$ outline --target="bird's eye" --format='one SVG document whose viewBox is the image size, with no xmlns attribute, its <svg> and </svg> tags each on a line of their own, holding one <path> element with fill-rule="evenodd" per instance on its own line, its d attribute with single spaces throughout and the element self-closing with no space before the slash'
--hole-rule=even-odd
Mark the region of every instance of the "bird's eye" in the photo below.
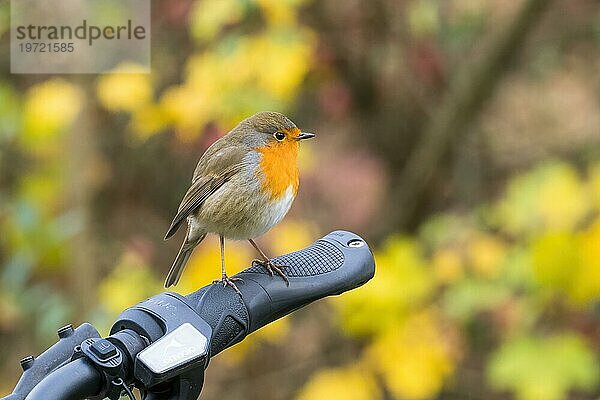
<svg viewBox="0 0 600 400">
<path fill-rule="evenodd" d="M 284 140 L 285 136 L 286 135 L 282 132 L 278 131 L 274 133 L 274 138 L 275 136 L 276 140 L 280 141 Z"/>
</svg>

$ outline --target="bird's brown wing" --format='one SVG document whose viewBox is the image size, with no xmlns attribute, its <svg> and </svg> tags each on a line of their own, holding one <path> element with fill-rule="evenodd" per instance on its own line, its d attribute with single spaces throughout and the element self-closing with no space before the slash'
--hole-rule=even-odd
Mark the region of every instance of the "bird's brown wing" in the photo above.
<svg viewBox="0 0 600 400">
<path fill-rule="evenodd" d="M 187 217 L 204 203 L 206 199 L 245 167 L 243 160 L 244 151 L 237 146 L 231 147 L 218 146 L 216 142 L 215 145 L 211 146 L 203 156 L 199 162 L 194 174 L 193 183 L 184 196 L 179 207 L 178 211 L 171 224 L 165 236 L 165 240 L 171 237 L 178 229 L 181 224 Z"/>
<path fill-rule="evenodd" d="M 205 152 L 198 163 L 193 174 L 192 183 L 208 175 L 219 175 L 226 169 L 241 162 L 250 149 L 242 143 L 234 136 L 230 133 L 213 143 Z"/>
</svg>

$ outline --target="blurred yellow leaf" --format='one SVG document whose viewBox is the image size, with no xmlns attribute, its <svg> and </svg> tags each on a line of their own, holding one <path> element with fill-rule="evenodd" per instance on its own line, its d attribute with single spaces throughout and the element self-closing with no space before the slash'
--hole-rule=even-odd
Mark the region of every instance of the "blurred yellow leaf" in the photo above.
<svg viewBox="0 0 600 400">
<path fill-rule="evenodd" d="M 195 91 L 188 87 L 184 86 L 176 86 L 170 88 L 164 92 L 159 103 L 164 110 L 167 120 L 173 122 L 178 132 L 180 138 L 186 142 L 198 136 L 202 128 L 209 120 L 212 108 L 210 99 L 201 91 Z"/>
<path fill-rule="evenodd" d="M 437 280 L 443 284 L 448 284 L 458 280 L 464 275 L 463 264 L 460 254 L 456 250 L 449 248 L 443 248 L 438 250 L 433 254 L 432 261 L 433 271 Z"/>
<path fill-rule="evenodd" d="M 149 103 L 135 109 L 132 115 L 132 119 L 130 125 L 131 129 L 141 138 L 146 138 L 166 127 L 168 123 L 168 118 L 163 109 L 159 105 Z"/>
<path fill-rule="evenodd" d="M 265 241 L 269 243 L 269 247 L 273 253 L 266 255 L 275 256 L 284 254 L 299 250 L 311 244 L 314 240 L 314 229 L 306 223 L 299 220 L 291 220 L 288 218 L 276 226 L 267 233 L 261 241 Z"/>
<path fill-rule="evenodd" d="M 506 253 L 505 245 L 501 240 L 494 236 L 481 234 L 475 234 L 468 244 L 467 250 L 471 269 L 479 276 L 489 278 L 497 276 Z"/>
<path fill-rule="evenodd" d="M 117 315 L 125 309 L 161 291 L 162 285 L 155 277 L 149 267 L 138 254 L 132 251 L 127 251 L 118 264 L 111 272 L 101 283 L 98 290 L 99 303 L 110 313 Z"/>
<path fill-rule="evenodd" d="M 193 86 L 195 90 L 204 93 L 213 94 L 224 100 L 230 99 L 235 102 L 235 97 L 228 94 L 242 95 L 244 91 L 253 88 L 260 90 L 276 99 L 285 103 L 290 102 L 294 90 L 298 87 L 311 64 L 311 53 L 314 40 L 309 31 L 299 27 L 295 29 L 287 29 L 283 28 L 236 39 L 232 46 L 228 51 L 221 53 L 210 52 L 191 58 L 186 69 L 188 76 L 187 84 Z M 242 70 L 239 65 L 245 65 Z M 224 103 L 225 110 L 228 105 Z"/>
<path fill-rule="evenodd" d="M 438 394 L 447 378 L 453 373 L 455 366 L 453 352 L 448 341 L 446 333 L 441 330 L 435 312 L 428 310 L 412 316 L 398 326 L 389 328 L 375 338 L 375 340 L 367 351 L 370 360 L 384 378 L 387 386 L 396 398 L 415 400 L 433 398 Z"/>
<path fill-rule="evenodd" d="M 573 275 L 573 282 L 571 286 L 570 294 L 577 303 L 584 304 L 600 299 L 600 219 L 597 219 L 595 223 L 589 228 L 580 234 L 580 259 L 579 270 L 567 265 L 566 268 L 572 271 Z"/>
<path fill-rule="evenodd" d="M 196 1 L 190 13 L 190 21 L 189 25 L 192 36 L 197 39 L 203 41 L 207 41 L 211 40 L 218 34 L 220 30 L 226 26 L 240 21 L 244 14 L 244 2 L 241 0 L 220 0 L 216 1 Z"/>
<path fill-rule="evenodd" d="M 577 238 L 573 234 L 566 232 L 548 233 L 543 235 L 532 244 L 533 264 L 536 279 L 542 284 L 548 287 L 564 291 L 568 291 L 571 285 L 571 279 L 572 273 L 580 268 L 580 262 Z"/>
<path fill-rule="evenodd" d="M 374 400 L 381 399 L 381 393 L 377 386 L 374 378 L 364 366 L 360 364 L 357 364 L 346 367 L 321 370 L 314 374 L 301 390 L 295 400 L 329 400 L 333 399 L 356 400 Z"/>
<path fill-rule="evenodd" d="M 376 262 L 376 273 L 374 278 L 367 284 L 332 300 L 333 304 L 338 308 L 343 328 L 349 333 L 356 335 L 363 335 L 376 333 L 390 326 L 395 325 L 407 315 L 412 309 L 421 305 L 433 291 L 435 283 L 431 278 L 422 257 L 421 250 L 417 243 L 407 238 L 395 237 L 388 240 L 382 251 L 375 254 Z"/>
<path fill-rule="evenodd" d="M 584 231 L 579 233 L 550 233 L 542 236 L 534 242 L 532 249 L 533 254 L 534 270 L 537 280 L 545 286 L 568 295 L 570 300 L 577 305 L 585 305 L 600 298 L 600 220 L 596 220 L 594 224 Z"/>
<path fill-rule="evenodd" d="M 590 202 L 585 188 L 573 167 L 563 163 L 553 162 L 544 164 L 530 172 L 516 177 L 509 184 L 505 198 L 498 203 L 497 214 L 498 223 L 509 233 L 516 234 L 538 232 L 545 229 L 554 230 L 569 230 L 574 228 L 589 210 Z"/>
<path fill-rule="evenodd" d="M 255 76 L 259 88 L 264 90 L 282 101 L 291 101 L 292 94 L 299 85 L 309 69 L 313 38 L 307 30 L 297 27 L 297 29 L 267 32 L 252 39 L 246 55 L 246 62 L 256 70 Z"/>
<path fill-rule="evenodd" d="M 152 93 L 151 75 L 143 72 L 146 71 L 142 67 L 132 64 L 123 64 L 110 73 L 102 75 L 98 81 L 97 86 L 97 95 L 100 102 L 107 109 L 113 111 L 133 111 L 145 105 L 151 101 Z"/>
<path fill-rule="evenodd" d="M 600 210 L 600 163 L 597 163 L 590 166 L 589 171 L 590 189 L 592 197 L 596 210 Z"/>
<path fill-rule="evenodd" d="M 83 95 L 78 87 L 61 79 L 52 79 L 31 87 L 25 95 L 23 118 L 24 131 L 22 137 L 25 146 L 35 153 L 47 154 L 50 149 L 62 148 L 55 137 L 69 127 L 74 121 L 82 107 Z"/>
<path fill-rule="evenodd" d="M 574 228 L 588 210 L 588 199 L 581 181 L 576 172 L 573 168 L 565 164 L 559 164 L 548 167 L 547 174 L 541 185 L 539 195 L 539 212 L 545 222 L 550 229 L 555 229 Z"/>
<path fill-rule="evenodd" d="M 306 0 L 252 0 L 260 6 L 267 20 L 270 25 L 284 25 L 288 26 L 293 25 L 296 21 L 297 7 L 306 2 Z"/>
<path fill-rule="evenodd" d="M 312 56 L 316 41 L 311 31 L 294 23 L 299 6 L 303 0 L 272 1 L 268 0 L 254 0 L 268 20 L 263 29 L 249 34 L 238 35 L 235 28 L 221 37 L 217 35 L 224 27 L 242 20 L 247 8 L 253 5 L 240 0 L 198 1 L 192 13 L 192 32 L 198 39 L 209 42 L 204 49 L 189 58 L 185 67 L 184 79 L 181 84 L 167 88 L 161 96 L 159 104 L 167 124 L 173 124 L 181 140 L 189 141 L 197 137 L 208 122 L 214 122 L 226 131 L 243 119 L 256 112 L 269 109 L 283 111 L 294 102 L 296 93 L 312 65 Z"/>
</svg>

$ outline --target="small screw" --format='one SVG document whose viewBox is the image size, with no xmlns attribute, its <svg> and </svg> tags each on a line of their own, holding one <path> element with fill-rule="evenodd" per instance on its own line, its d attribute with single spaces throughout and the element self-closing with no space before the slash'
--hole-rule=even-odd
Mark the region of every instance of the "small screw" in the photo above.
<svg viewBox="0 0 600 400">
<path fill-rule="evenodd" d="M 361 247 L 365 245 L 365 243 L 363 240 L 357 239 L 351 239 L 347 244 L 348 246 L 353 248 L 357 248 Z"/>
<path fill-rule="evenodd" d="M 30 355 L 29 355 L 20 360 L 20 364 L 23 370 L 24 371 L 25 371 L 32 367 L 35 359 L 34 356 Z"/>
<path fill-rule="evenodd" d="M 62 339 L 71 336 L 74 332 L 73 326 L 70 324 L 67 325 L 62 327 L 57 331 L 57 333 L 59 338 Z"/>
</svg>

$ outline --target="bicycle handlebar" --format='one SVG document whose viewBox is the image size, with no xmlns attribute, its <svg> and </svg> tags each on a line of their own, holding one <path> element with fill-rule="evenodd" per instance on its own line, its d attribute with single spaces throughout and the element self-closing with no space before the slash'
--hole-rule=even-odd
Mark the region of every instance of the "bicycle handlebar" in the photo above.
<svg viewBox="0 0 600 400">
<path fill-rule="evenodd" d="M 66 364 L 52 373 L 52 379 L 44 379 L 37 385 L 34 388 L 27 397 L 27 399 L 39 399 L 76 400 L 87 399 L 101 392 L 103 381 L 102 376 L 87 359 L 80 358 Z"/>
<path fill-rule="evenodd" d="M 278 275 L 272 276 L 262 267 L 256 265 L 234 276 L 243 279 L 243 283 L 237 284 L 242 296 L 237 295 L 232 288 L 215 285 L 207 286 L 187 296 L 187 301 L 205 321 L 209 323 L 216 334 L 211 344 L 211 356 L 236 343 L 248 334 L 277 319 L 320 298 L 341 293 L 360 286 L 374 276 L 374 264 L 371 252 L 365 242 L 358 236 L 352 233 L 343 231 L 335 231 L 302 250 L 278 257 L 273 260 L 275 264 L 285 266 L 281 269 L 289 279 L 289 287 Z"/>
<path fill-rule="evenodd" d="M 335 231 L 302 250 L 275 258 L 274 263 L 281 266 L 289 281 L 289 287 L 278 275 L 272 276 L 261 266 L 251 267 L 234 276 L 244 280 L 237 283 L 241 296 L 230 287 L 214 284 L 206 286 L 184 297 L 174 293 L 166 292 L 152 297 L 124 311 L 117 319 L 111 330 L 111 335 L 106 339 L 93 338 L 84 340 L 81 347 L 89 346 L 100 340 L 114 344 L 122 356 L 123 364 L 121 375 L 126 385 L 132 384 L 147 391 L 146 400 L 196 400 L 202 387 L 204 372 L 210 358 L 241 340 L 250 333 L 275 320 L 320 298 L 339 294 L 362 285 L 374 276 L 374 259 L 366 243 L 358 235 L 343 231 Z M 171 370 L 169 375 L 162 376 L 150 373 L 139 362 L 138 353 L 184 324 L 191 324 L 209 340 L 207 356 L 189 367 Z M 54 400 L 77 399 L 83 396 L 106 395 L 110 380 L 87 359 L 77 358 L 53 371 L 28 394 L 27 400 Z M 23 400 L 27 394 L 18 397 L 14 394 L 2 400 Z M 47 391 L 53 387 L 61 387 L 53 391 Z"/>
</svg>

